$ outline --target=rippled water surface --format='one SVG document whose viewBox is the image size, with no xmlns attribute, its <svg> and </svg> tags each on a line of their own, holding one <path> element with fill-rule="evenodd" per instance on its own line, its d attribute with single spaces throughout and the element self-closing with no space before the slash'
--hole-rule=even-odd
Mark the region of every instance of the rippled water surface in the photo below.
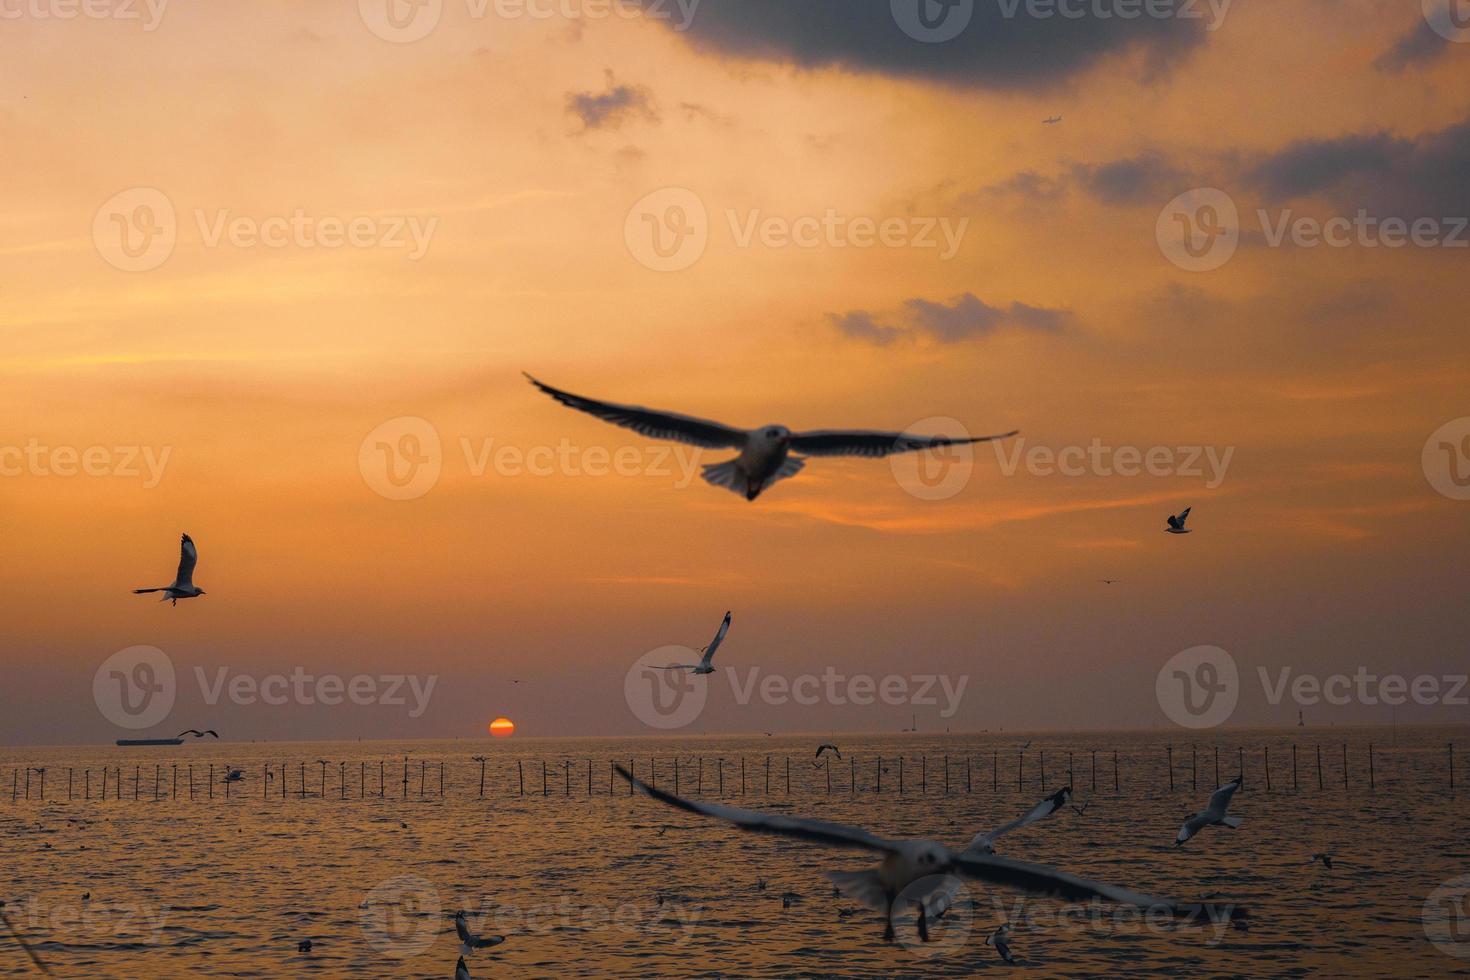
<svg viewBox="0 0 1470 980">
<path fill-rule="evenodd" d="M 1470 873 L 1470 821 L 1449 785 L 1449 741 L 1470 749 L 1470 731 L 1438 729 L 1237 732 L 1196 742 L 1163 734 L 846 736 L 829 773 L 812 762 L 819 736 L 543 741 L 187 745 L 175 748 L 62 748 L 0 751 L 0 817 L 5 853 L 4 911 L 52 972 L 59 977 L 452 977 L 459 948 L 447 913 L 465 908 L 482 931 L 505 934 L 505 944 L 469 957 L 472 976 L 808 977 L 967 976 L 1000 969 L 1042 976 L 1434 976 L 1470 974 L 1470 935 L 1437 918 L 1426 934 L 1425 903 L 1443 883 Z M 1215 895 L 1250 907 L 1249 930 L 1157 924 L 1107 907 L 1069 906 L 972 885 L 926 945 L 903 923 L 898 943 L 883 943 L 880 917 L 834 895 L 822 871 L 865 867 L 866 855 L 748 834 L 659 805 L 610 775 L 610 760 L 632 761 L 641 776 L 683 792 L 725 802 L 860 824 L 886 836 L 928 837 L 957 847 L 1042 799 L 1042 752 L 1048 792 L 1071 779 L 1079 806 L 1001 840 L 1000 852 L 1177 899 Z M 1181 851 L 1171 845 L 1179 824 L 1214 788 L 1216 748 L 1222 779 L 1235 775 L 1244 748 L 1246 783 L 1231 811 L 1245 820 L 1239 831 L 1210 827 Z M 983 940 L 1005 918 L 1015 922 L 1016 967 L 1005 966 Z M 24 954 L 9 934 L 0 935 L 0 975 L 28 975 Z M 1333 849 L 1339 860 L 1333 871 L 1305 863 L 1310 852 Z M 44 801 L 36 772 L 26 800 L 25 766 L 46 767 Z M 227 764 L 245 775 L 228 787 L 219 779 Z M 1459 754 L 1460 779 L 1470 783 L 1470 758 Z M 1173 744 L 1175 789 L 1169 790 L 1168 745 Z"/>
</svg>

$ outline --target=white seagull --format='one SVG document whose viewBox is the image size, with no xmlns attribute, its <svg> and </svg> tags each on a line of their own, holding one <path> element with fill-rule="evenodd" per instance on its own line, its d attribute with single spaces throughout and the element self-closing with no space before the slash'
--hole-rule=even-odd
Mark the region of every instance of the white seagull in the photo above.
<svg viewBox="0 0 1470 980">
<path fill-rule="evenodd" d="M 1150 910 L 1159 909 L 1182 919 L 1196 919 L 1205 914 L 1213 921 L 1245 916 L 1244 910 L 1231 905 L 1220 906 L 1203 903 L 1182 904 L 1078 877 L 1046 866 L 985 854 L 958 852 L 928 840 L 888 840 L 861 829 L 835 823 L 688 800 L 647 785 L 618 764 L 617 772 L 645 793 L 670 806 L 704 816 L 721 819 L 747 831 L 790 837 L 833 847 L 865 850 L 882 856 L 877 868 L 860 872 L 828 872 L 828 877 L 843 894 L 885 914 L 885 939 L 893 939 L 893 905 L 900 895 L 919 906 L 917 925 L 921 938 L 928 938 L 924 901 L 942 886 L 951 874 L 1074 902 L 1099 898 Z"/>
<path fill-rule="evenodd" d="M 207 594 L 202 590 L 193 584 L 192 577 L 198 558 L 197 548 L 189 535 L 186 533 L 181 535 L 181 553 L 175 581 L 171 585 L 164 587 L 133 589 L 134 594 L 143 594 L 157 592 L 164 593 L 161 601 L 172 601 L 175 606 L 179 599 L 195 597 Z"/>
<path fill-rule="evenodd" d="M 455 929 L 461 944 L 460 951 L 462 956 L 471 954 L 476 950 L 492 947 L 504 942 L 505 937 L 497 935 L 491 936 L 482 936 L 469 932 L 465 911 L 459 909 L 454 916 Z"/>
<path fill-rule="evenodd" d="M 556 389 L 526 374 L 532 384 L 562 404 L 653 438 L 667 439 L 710 449 L 728 448 L 740 451 L 735 459 L 703 466 L 703 478 L 712 485 L 724 487 L 752 501 L 774 482 L 796 475 L 805 465 L 805 456 L 848 456 L 881 457 L 899 453 L 1003 439 L 1017 434 L 1018 430 L 996 435 L 962 439 L 873 430 L 819 430 L 796 432 L 775 424 L 747 430 L 680 414 L 595 400 Z"/>
<path fill-rule="evenodd" d="M 979 834 L 973 839 L 964 853 L 994 854 L 994 842 L 1001 836 L 1049 817 L 1059 810 L 1068 805 L 1072 795 L 1071 786 L 1066 786 L 1037 804 L 1020 817 L 993 830 Z"/>
<path fill-rule="evenodd" d="M 1175 846 L 1181 846 L 1206 826 L 1221 825 L 1234 829 L 1240 827 L 1242 818 L 1227 816 L 1226 812 L 1233 796 L 1243 783 L 1243 775 L 1215 790 L 1211 795 L 1206 809 L 1195 814 L 1186 820 L 1181 827 L 1176 838 Z"/>
<path fill-rule="evenodd" d="M 668 670 L 677 669 L 687 669 L 698 675 L 712 674 L 715 669 L 711 664 L 716 651 L 725 638 L 731 623 L 731 612 L 727 611 L 717 633 L 711 643 L 702 649 L 703 656 L 699 664 L 674 664 L 656 668 Z"/>
<path fill-rule="evenodd" d="M 999 955 L 1008 965 L 1014 965 L 1015 961 L 1008 945 L 1008 939 L 1012 929 L 1011 923 L 1002 923 L 986 940 L 986 945 L 993 945 Z"/>
<path fill-rule="evenodd" d="M 1166 533 L 1177 534 L 1186 534 L 1191 532 L 1184 526 L 1192 508 L 1187 507 L 1180 514 L 1168 517 L 1167 524 Z"/>
</svg>

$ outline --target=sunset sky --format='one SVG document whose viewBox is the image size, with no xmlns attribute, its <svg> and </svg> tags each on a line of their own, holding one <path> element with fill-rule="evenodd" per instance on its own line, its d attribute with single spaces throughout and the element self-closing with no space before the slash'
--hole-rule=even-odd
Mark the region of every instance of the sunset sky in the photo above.
<svg viewBox="0 0 1470 980">
<path fill-rule="evenodd" d="M 1441 37 L 1413 1 L 1307 0 L 1193 5 L 1198 17 L 1045 19 L 980 0 L 959 37 L 929 44 L 907 35 L 886 1 L 701 0 L 686 25 L 676 3 L 627 17 L 564 0 L 545 18 L 463 0 L 395 8 L 426 36 L 395 37 L 380 0 L 167 5 L 150 19 L 38 17 L 39 0 L 0 21 L 0 327 L 0 447 L 138 448 L 140 475 L 61 476 L 24 464 L 0 477 L 7 668 L 0 689 L 0 743 L 102 742 L 120 736 L 91 698 L 93 672 L 115 650 L 141 643 L 164 649 L 186 679 L 167 731 L 206 723 L 239 738 L 474 736 L 501 715 L 523 736 L 647 733 L 621 696 L 626 670 L 655 647 L 706 644 L 727 608 L 735 621 L 718 659 L 744 672 L 968 676 L 964 703 L 950 720 L 918 707 L 921 729 L 1162 727 L 1154 679 L 1171 655 L 1201 643 L 1226 648 L 1250 677 L 1231 724 L 1294 724 L 1296 706 L 1267 704 L 1255 673 L 1464 673 L 1470 503 L 1435 491 L 1421 456 L 1436 429 L 1470 414 L 1466 310 L 1470 196 L 1470 45 Z M 924 500 L 888 461 L 821 459 L 751 502 L 692 477 L 695 450 L 653 441 L 561 407 L 526 384 L 522 370 L 569 391 L 747 425 L 1021 432 L 1024 441 L 977 447 L 968 480 L 946 499 Z M 430 708 L 198 705 L 194 668 L 257 676 L 308 673 L 437 675 Z M 897 730 L 910 708 L 736 704 L 719 676 L 694 732 Z M 441 441 L 438 482 L 413 500 L 387 499 L 359 459 L 368 433 L 405 416 L 427 420 Z M 1239 249 L 1216 269 L 1185 269 L 1168 257 L 1166 205 L 1194 188 L 1216 188 L 1239 209 Z M 1209 448 L 1224 474 L 1060 475 L 1026 463 L 1030 450 Z M 1432 220 L 1460 245 L 1272 244 L 1282 217 L 1322 220 L 1358 215 Z M 109 236 L 162 196 L 173 211 L 173 250 L 130 259 Z M 183 530 L 198 542 L 201 596 L 170 607 L 129 589 L 168 584 Z M 684 268 L 663 269 L 640 234 L 684 214 L 704 247 Z M 577 472 L 520 474 L 493 453 L 566 447 Z M 1309 722 L 1389 722 L 1387 707 L 1309 709 Z M 639 473 L 586 475 L 580 466 L 626 446 Z M 1468 708 L 1399 708 L 1397 721 L 1464 721 Z M 279 248 L 254 240 L 250 228 L 301 215 Z M 856 218 L 892 229 L 891 243 L 860 246 Z M 1189 506 L 1192 535 L 1164 535 L 1164 517 Z M 784 243 L 781 228 L 824 228 L 807 244 Z M 325 241 L 356 221 L 365 245 Z"/>
</svg>

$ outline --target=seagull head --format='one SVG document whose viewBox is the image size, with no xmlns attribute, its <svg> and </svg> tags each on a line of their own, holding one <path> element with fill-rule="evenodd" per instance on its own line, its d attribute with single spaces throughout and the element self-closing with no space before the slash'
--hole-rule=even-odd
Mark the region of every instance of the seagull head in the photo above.
<svg viewBox="0 0 1470 980">
<path fill-rule="evenodd" d="M 787 427 L 773 424 L 765 426 L 756 431 L 755 435 L 761 441 L 772 446 L 778 446 L 787 444 L 791 437 L 791 432 Z"/>
</svg>

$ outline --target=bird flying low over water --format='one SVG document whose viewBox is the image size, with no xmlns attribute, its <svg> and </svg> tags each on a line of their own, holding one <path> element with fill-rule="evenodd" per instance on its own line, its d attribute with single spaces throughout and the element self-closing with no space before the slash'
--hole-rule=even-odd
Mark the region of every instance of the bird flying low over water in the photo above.
<svg viewBox="0 0 1470 980">
<path fill-rule="evenodd" d="M 971 438 L 955 438 L 873 430 L 815 430 L 797 433 L 777 424 L 747 430 L 681 414 L 595 400 L 556 389 L 526 374 L 531 384 L 562 404 L 653 438 L 667 439 L 705 448 L 739 450 L 739 456 L 726 462 L 704 465 L 703 478 L 712 485 L 724 487 L 752 501 L 773 483 L 795 475 L 805 466 L 805 456 L 849 456 L 882 457 L 894 454 L 1002 439 L 1017 435 L 1017 431 Z"/>
<path fill-rule="evenodd" d="M 161 601 L 171 601 L 175 606 L 179 599 L 197 597 L 207 593 L 193 584 L 192 577 L 198 558 L 197 547 L 186 532 L 181 537 L 181 553 L 175 581 L 171 585 L 164 587 L 133 589 L 134 594 L 143 594 L 157 592 L 164 593 Z"/>
<path fill-rule="evenodd" d="M 731 624 L 732 614 L 728 610 L 712 642 L 702 649 L 703 656 L 699 664 L 674 664 L 656 668 L 668 670 L 675 669 L 687 669 L 696 674 L 704 675 L 713 673 L 712 659 L 725 637 Z"/>
<path fill-rule="evenodd" d="M 994 947 L 1002 960 L 1010 965 L 1014 965 L 1015 961 L 1009 947 L 1008 939 L 1013 927 L 1008 923 L 1002 923 L 986 940 L 986 944 Z"/>
<path fill-rule="evenodd" d="M 1168 517 L 1167 524 L 1166 533 L 1177 534 L 1185 534 L 1191 532 L 1184 526 L 1192 508 L 1187 507 L 1180 514 Z"/>
<path fill-rule="evenodd" d="M 454 980 L 473 980 L 469 972 L 463 956 L 460 956 L 457 961 L 456 967 L 454 975 Z"/>
<path fill-rule="evenodd" d="M 824 751 L 830 751 L 834 754 L 840 762 L 842 757 L 839 748 L 831 743 L 823 743 L 816 749 L 815 758 L 821 758 Z"/>
<path fill-rule="evenodd" d="M 1237 776 L 1234 780 L 1220 787 L 1212 793 L 1206 808 L 1190 817 L 1183 823 L 1176 838 L 1175 846 L 1180 846 L 1190 839 L 1206 826 L 1221 825 L 1234 829 L 1239 827 L 1242 822 L 1241 818 L 1228 816 L 1226 812 L 1233 796 L 1243 783 L 1243 776 Z"/>
<path fill-rule="evenodd" d="M 466 914 L 462 909 L 454 914 L 454 921 L 456 933 L 461 943 L 460 951 L 462 955 L 468 955 L 476 950 L 492 947 L 503 942 L 505 937 L 497 935 L 491 936 L 482 936 L 471 933 L 468 928 Z"/>
<path fill-rule="evenodd" d="M 1050 125 L 1059 124 L 1062 120 L 1062 115 L 1055 115 L 1047 118 L 1043 120 L 1043 124 Z"/>
<path fill-rule="evenodd" d="M 1182 904 L 1072 875 L 1046 866 L 985 854 L 955 851 L 928 840 L 891 840 L 842 824 L 688 800 L 650 786 L 618 764 L 617 773 L 646 794 L 674 808 L 725 821 L 745 831 L 789 837 L 832 847 L 863 850 L 875 853 L 882 859 L 876 868 L 860 872 L 828 872 L 828 876 L 843 894 L 885 914 L 885 939 L 893 939 L 893 905 L 900 895 L 919 906 L 918 929 L 921 937 L 928 938 L 923 902 L 953 875 L 1071 901 L 1098 898 L 1194 920 L 1206 915 L 1213 922 L 1245 916 L 1244 910 L 1234 906 L 1199 903 Z"/>
<path fill-rule="evenodd" d="M 993 830 L 977 835 L 966 849 L 966 853 L 994 854 L 994 840 L 1008 833 L 1049 817 L 1069 803 L 1072 793 L 1071 786 L 1066 786 L 1037 804 L 1020 817 Z"/>
</svg>

